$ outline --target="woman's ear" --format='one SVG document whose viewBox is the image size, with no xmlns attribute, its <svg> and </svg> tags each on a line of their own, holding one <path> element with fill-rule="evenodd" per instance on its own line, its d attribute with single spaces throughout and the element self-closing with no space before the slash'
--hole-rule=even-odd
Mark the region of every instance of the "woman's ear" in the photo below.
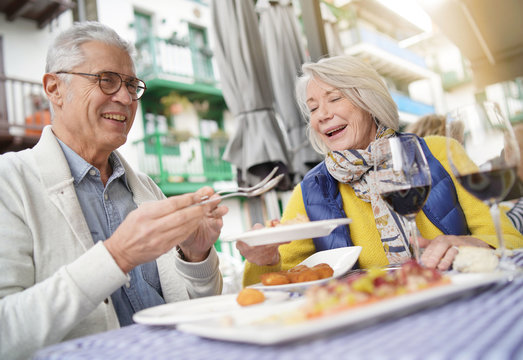
<svg viewBox="0 0 523 360">
<path fill-rule="evenodd" d="M 54 105 L 60 107 L 63 103 L 63 97 L 59 85 L 59 80 L 56 74 L 46 73 L 43 77 L 43 87 L 46 94 L 50 102 Z"/>
</svg>

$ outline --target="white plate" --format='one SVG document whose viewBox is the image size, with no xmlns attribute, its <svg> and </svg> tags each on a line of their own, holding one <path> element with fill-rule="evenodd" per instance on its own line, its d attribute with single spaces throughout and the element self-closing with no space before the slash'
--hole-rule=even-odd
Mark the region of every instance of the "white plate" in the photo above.
<svg viewBox="0 0 523 360">
<path fill-rule="evenodd" d="M 279 243 L 302 239 L 306 239 L 329 235 L 336 227 L 350 223 L 352 219 L 346 218 L 339 218 L 333 219 L 307 222 L 303 223 L 286 225 L 252 230 L 239 234 L 227 236 L 219 240 L 223 242 L 230 242 L 240 240 L 251 246 L 255 246 Z"/>
<path fill-rule="evenodd" d="M 237 314 L 220 319 L 216 319 L 206 322 L 197 322 L 180 325 L 179 330 L 212 339 L 268 345 L 286 342 L 311 336 L 342 328 L 359 327 L 375 323 L 385 318 L 402 316 L 443 302 L 474 290 L 478 288 L 505 279 L 502 274 L 467 274 L 452 276 L 452 283 L 409 294 L 344 311 L 331 315 L 295 323 L 288 323 L 276 320 L 278 316 L 299 309 L 306 300 L 302 298 L 266 307 L 258 311 L 254 311 Z"/>
<path fill-rule="evenodd" d="M 273 290 L 286 291 L 303 292 L 303 290 L 310 286 L 320 284 L 344 275 L 350 270 L 356 262 L 362 249 L 361 246 L 352 246 L 350 247 L 346 247 L 327 250 L 315 253 L 297 265 L 304 265 L 311 267 L 321 263 L 326 263 L 331 266 L 334 272 L 332 277 L 313 281 L 280 285 L 266 286 L 260 283 L 249 286 L 262 290 Z"/>
<path fill-rule="evenodd" d="M 265 294 L 266 299 L 263 303 L 244 307 L 240 306 L 236 300 L 237 294 L 232 294 L 213 296 L 178 302 L 165 304 L 145 309 L 134 314 L 133 319 L 136 323 L 151 325 L 174 325 L 194 321 L 210 319 L 223 316 L 227 314 L 249 308 L 258 309 L 269 304 L 273 304 L 289 299 L 289 293 L 285 292 L 271 292 Z"/>
</svg>

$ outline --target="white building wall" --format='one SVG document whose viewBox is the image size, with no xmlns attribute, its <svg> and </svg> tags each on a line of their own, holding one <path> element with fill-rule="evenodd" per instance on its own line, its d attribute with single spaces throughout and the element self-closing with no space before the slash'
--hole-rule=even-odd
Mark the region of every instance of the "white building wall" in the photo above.
<svg viewBox="0 0 523 360">
<path fill-rule="evenodd" d="M 25 80 L 37 81 L 40 82 L 45 72 L 45 66 L 47 50 L 49 46 L 58 33 L 72 24 L 72 15 L 69 11 L 64 13 L 55 20 L 49 25 L 42 29 L 37 28 L 36 22 L 30 20 L 18 19 L 14 22 L 8 22 L 3 15 L 0 18 L 0 34 L 3 38 L 4 56 L 4 69 L 7 76 L 16 77 Z"/>
</svg>

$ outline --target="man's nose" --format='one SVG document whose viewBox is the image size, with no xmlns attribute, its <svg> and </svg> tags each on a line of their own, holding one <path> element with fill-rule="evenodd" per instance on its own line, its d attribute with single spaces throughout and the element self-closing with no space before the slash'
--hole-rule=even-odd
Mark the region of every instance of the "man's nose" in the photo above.
<svg viewBox="0 0 523 360">
<path fill-rule="evenodd" d="M 114 94 L 113 95 L 113 99 L 122 103 L 128 105 L 132 104 L 133 101 L 132 96 L 128 90 L 124 83 L 123 82 L 119 90 Z"/>
</svg>

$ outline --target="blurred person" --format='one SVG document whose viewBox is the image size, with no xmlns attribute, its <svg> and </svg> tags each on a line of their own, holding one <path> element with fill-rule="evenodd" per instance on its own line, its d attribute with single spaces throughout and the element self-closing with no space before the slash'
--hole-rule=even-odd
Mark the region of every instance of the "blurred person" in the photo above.
<svg viewBox="0 0 523 360">
<path fill-rule="evenodd" d="M 217 255 L 213 247 L 222 226 L 222 216 L 228 211 L 216 201 L 200 206 L 193 206 L 205 196 L 212 197 L 214 193 L 209 186 L 194 193 L 166 198 L 151 178 L 132 169 L 117 150 L 126 140 L 136 115 L 138 100 L 146 89 L 146 85 L 136 77 L 132 46 L 111 29 L 97 22 L 76 23 L 58 36 L 48 51 L 43 86 L 52 107 L 52 124 L 46 127 L 39 141 L 34 148 L 0 156 L 0 312 L 0 359 L 26 359 L 38 348 L 69 339 L 133 324 L 132 314 L 145 308 L 171 302 L 221 293 L 222 282 Z"/>
<path fill-rule="evenodd" d="M 414 133 L 420 137 L 424 137 L 432 135 L 446 136 L 446 117 L 442 115 L 434 114 L 429 114 L 419 118 L 418 120 L 413 123 L 409 124 L 405 129 L 405 133 Z M 461 143 L 463 142 L 463 126 L 460 122 L 455 122 L 451 124 L 450 134 L 449 135 Z"/>
<path fill-rule="evenodd" d="M 406 223 L 393 213 L 372 185 L 373 162 L 370 149 L 375 140 L 403 135 L 398 132 L 398 110 L 384 82 L 372 67 L 349 55 L 322 59 L 316 63 L 307 63 L 302 66 L 303 75 L 297 80 L 296 89 L 298 103 L 309 122 L 309 138 L 315 150 L 325 156 L 325 160 L 310 171 L 295 188 L 283 213 L 282 223 L 304 215 L 311 221 L 348 217 L 353 220 L 349 225 L 336 228 L 331 234 L 323 237 L 293 241 L 282 245 L 276 244 L 252 247 L 241 241 L 237 242 L 237 248 L 247 260 L 244 273 L 244 286 L 260 281 L 260 274 L 290 269 L 316 252 L 347 246 L 363 246 L 357 265 L 361 268 L 384 267 L 402 257 L 408 261 L 408 254 L 400 237 L 408 244 Z M 452 176 L 446 153 L 446 137 L 430 136 L 419 140 L 431 170 L 432 189 L 422 211 L 416 216 L 416 223 L 421 235 L 420 246 L 425 249 L 420 260 L 425 266 L 442 270 L 449 269 L 457 252 L 457 246 L 498 247 L 496 232 L 488 207 L 464 189 Z M 523 236 L 516 231 L 506 216 L 502 216 L 502 227 L 507 248 L 523 247 Z"/>
</svg>

